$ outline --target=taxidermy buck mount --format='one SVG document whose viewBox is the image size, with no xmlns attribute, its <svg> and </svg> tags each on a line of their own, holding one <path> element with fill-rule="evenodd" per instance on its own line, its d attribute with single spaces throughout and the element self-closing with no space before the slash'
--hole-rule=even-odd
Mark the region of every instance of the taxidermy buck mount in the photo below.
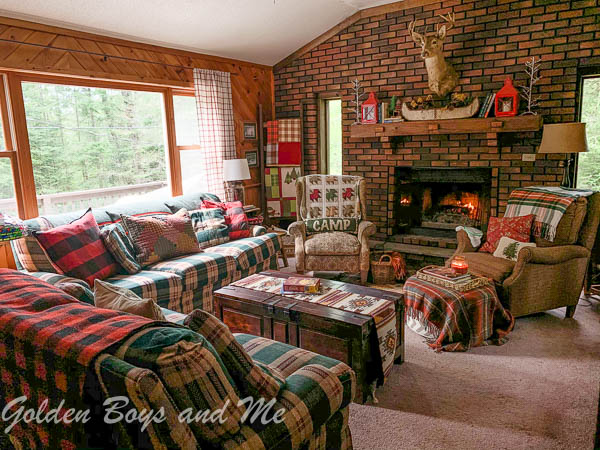
<svg viewBox="0 0 600 450">
<path fill-rule="evenodd" d="M 411 21 L 408 27 L 409 32 L 413 40 L 421 46 L 421 57 L 424 59 L 428 75 L 428 85 L 430 90 L 440 97 L 444 97 L 451 93 L 458 84 L 459 78 L 457 73 L 451 64 L 446 61 L 443 54 L 443 44 L 448 31 L 454 27 L 455 21 L 455 15 L 449 12 L 447 16 L 439 15 L 448 25 L 445 24 L 440 27 L 438 23 L 434 32 L 421 34 L 415 31 L 415 21 Z"/>
</svg>

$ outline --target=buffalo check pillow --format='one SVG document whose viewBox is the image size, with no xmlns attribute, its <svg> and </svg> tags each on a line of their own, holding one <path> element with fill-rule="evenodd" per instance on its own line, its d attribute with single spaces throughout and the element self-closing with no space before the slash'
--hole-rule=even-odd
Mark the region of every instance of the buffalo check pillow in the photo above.
<svg viewBox="0 0 600 450">
<path fill-rule="evenodd" d="M 207 200 L 203 200 L 203 208 L 221 208 L 225 213 L 225 222 L 229 227 L 229 234 L 230 240 L 234 240 L 249 237 L 251 236 L 250 226 L 241 201 L 227 202 L 222 203 L 220 202 L 214 202 Z"/>
<path fill-rule="evenodd" d="M 90 208 L 82 217 L 68 224 L 56 227 L 46 231 L 35 231 L 34 235 L 51 259 L 66 275 L 86 281 L 92 287 L 95 279 L 104 279 L 113 275 L 118 272 L 118 266 L 102 241 L 99 228 Z"/>
</svg>

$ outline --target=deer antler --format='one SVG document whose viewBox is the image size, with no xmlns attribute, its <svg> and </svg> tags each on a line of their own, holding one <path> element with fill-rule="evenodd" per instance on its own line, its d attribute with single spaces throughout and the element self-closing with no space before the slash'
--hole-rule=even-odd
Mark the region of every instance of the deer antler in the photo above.
<svg viewBox="0 0 600 450">
<path fill-rule="evenodd" d="M 408 26 L 408 30 L 414 42 L 415 42 L 421 45 L 424 40 L 423 35 L 415 31 L 415 21 L 411 21 Z"/>
<path fill-rule="evenodd" d="M 448 25 L 445 31 L 446 32 L 447 32 L 454 27 L 455 23 L 455 14 L 451 12 L 449 12 L 446 17 L 445 15 L 439 14 L 438 16 L 448 23 Z M 439 34 L 439 24 L 437 24 L 436 27 L 436 34 Z M 446 25 L 443 26 L 446 27 Z"/>
</svg>

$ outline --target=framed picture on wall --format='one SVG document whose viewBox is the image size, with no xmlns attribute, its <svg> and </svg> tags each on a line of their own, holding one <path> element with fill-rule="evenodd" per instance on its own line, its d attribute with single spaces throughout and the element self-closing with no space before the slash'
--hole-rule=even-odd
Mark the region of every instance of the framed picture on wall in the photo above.
<svg viewBox="0 0 600 450">
<path fill-rule="evenodd" d="M 256 140 L 257 138 L 257 123 L 255 122 L 244 122 L 243 125 L 243 135 L 244 139 L 249 140 Z"/>
<path fill-rule="evenodd" d="M 248 162 L 248 166 L 251 167 L 258 167 L 258 151 L 256 150 L 249 150 L 251 151 L 246 151 L 245 156 Z"/>
</svg>

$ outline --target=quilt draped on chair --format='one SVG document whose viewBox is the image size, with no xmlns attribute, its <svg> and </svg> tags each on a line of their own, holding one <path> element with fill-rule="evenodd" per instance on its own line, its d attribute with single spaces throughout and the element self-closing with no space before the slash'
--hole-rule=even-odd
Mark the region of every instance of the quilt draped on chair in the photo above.
<svg viewBox="0 0 600 450">
<path fill-rule="evenodd" d="M 223 181 L 223 161 L 227 159 L 236 159 L 236 154 L 230 73 L 203 69 L 194 69 L 194 78 L 195 94 L 199 127 L 200 144 L 203 151 L 206 186 L 201 187 L 221 198 L 225 196 Z"/>
</svg>

